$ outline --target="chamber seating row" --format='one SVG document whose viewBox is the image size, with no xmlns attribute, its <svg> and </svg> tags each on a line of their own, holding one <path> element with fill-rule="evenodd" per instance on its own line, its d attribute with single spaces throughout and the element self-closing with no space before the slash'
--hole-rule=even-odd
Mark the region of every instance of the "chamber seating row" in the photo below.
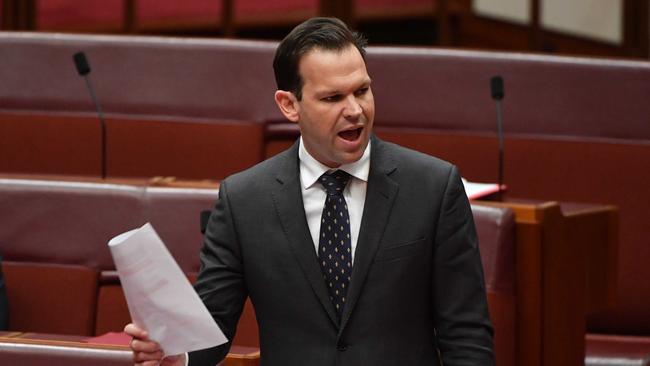
<svg viewBox="0 0 650 366">
<path fill-rule="evenodd" d="M 464 177 L 474 181 L 496 181 L 497 139 L 494 130 L 495 109 L 489 93 L 489 78 L 496 73 L 504 76 L 507 94 L 503 102 L 505 141 L 505 178 L 509 197 L 612 204 L 620 208 L 619 249 L 609 257 L 617 261 L 618 300 L 613 309 L 591 313 L 586 328 L 595 335 L 650 336 L 650 282 L 642 280 L 650 275 L 643 259 L 650 256 L 646 203 L 650 201 L 650 168 L 650 132 L 647 119 L 650 114 L 650 63 L 643 62 L 417 48 L 369 47 L 367 59 L 377 106 L 376 131 L 380 137 L 447 159 L 459 166 Z M 71 54 L 85 49 L 93 66 L 92 78 L 106 114 L 108 133 L 108 177 L 167 175 L 195 179 L 219 179 L 253 164 L 289 145 L 297 136 L 296 126 L 284 123 L 272 99 L 275 88 L 270 65 L 276 43 L 250 41 L 12 33 L 0 33 L 0 71 L 3 81 L 0 87 L 0 172 L 99 175 L 100 169 L 99 127 L 85 86 L 73 70 Z"/>
<path fill-rule="evenodd" d="M 85 36 L 2 32 L 0 36 L 0 49 L 3 55 L 0 74 L 6 82 L 0 89 L 0 172 L 88 175 L 101 175 L 101 150 L 100 125 L 84 81 L 75 71 L 71 55 L 80 50 L 86 51 L 92 70 L 90 75 L 105 114 L 107 137 L 107 175 L 111 177 L 156 176 L 173 176 L 196 179 L 210 178 L 219 179 L 263 160 L 264 120 L 279 113 L 274 110 L 271 64 L 273 44 L 260 42 L 219 41 L 136 37 Z"/>
<path fill-rule="evenodd" d="M 88 336 L 120 331 L 129 320 L 128 310 L 111 259 L 107 243 L 113 236 L 150 221 L 183 270 L 193 279 L 198 269 L 198 255 L 201 243 L 199 214 L 213 205 L 217 195 L 217 189 L 205 189 L 154 187 L 144 185 L 0 178 L 0 214 L 3 224 L 0 230 L 0 249 L 5 259 L 2 267 L 6 280 L 10 305 L 10 331 L 48 333 Z M 515 335 L 514 238 L 514 216 L 510 209 L 474 205 L 473 210 L 479 233 L 491 309 L 495 316 L 499 357 L 512 359 Z M 233 344 L 241 346 L 259 346 L 254 314 L 249 303 Z"/>
<path fill-rule="evenodd" d="M 81 0 L 54 0 L 19 7 L 14 5 L 15 1 L 7 0 L 11 4 L 4 9 L 23 11 L 21 20 L 16 19 L 3 25 L 3 29 L 19 29 L 45 31 L 112 33 L 128 32 L 149 33 L 182 33 L 236 35 L 241 35 L 257 28 L 256 34 L 264 35 L 263 30 L 277 36 L 279 28 L 284 30 L 306 19 L 320 14 L 335 15 L 352 24 L 390 20 L 399 21 L 418 19 L 428 19 L 432 24 L 439 8 L 450 8 L 458 13 L 460 8 L 467 9 L 470 5 L 465 1 L 429 0 L 353 0 L 337 1 L 333 6 L 329 0 L 290 0 L 267 2 L 251 0 L 197 0 L 180 3 L 172 1 L 139 0 L 133 1 L 109 1 L 89 7 L 83 5 Z M 4 19 L 12 20 L 9 14 Z"/>
<path fill-rule="evenodd" d="M 103 344 L 101 339 L 76 336 L 27 332 L 0 332 L 0 362 L 4 365 L 49 366 L 71 366 L 82 365 L 105 366 L 124 366 L 133 365 L 132 354 L 127 344 Z M 259 350 L 255 348 L 233 346 L 225 360 L 216 366 L 259 366 Z M 122 337 L 128 343 L 128 337 Z"/>
<path fill-rule="evenodd" d="M 199 221 L 200 212 L 211 208 L 217 197 L 217 189 L 173 188 L 122 184 L 18 179 L 0 179 L 0 205 L 3 225 L 0 229 L 0 250 L 4 258 L 3 269 L 10 299 L 10 330 L 83 335 L 88 336 L 110 330 L 102 328 L 118 310 L 107 298 L 119 283 L 107 244 L 110 239 L 118 234 L 151 222 L 183 270 L 190 276 L 198 271 L 198 255 L 202 242 Z M 111 330 L 119 331 L 113 321 Z"/>
</svg>

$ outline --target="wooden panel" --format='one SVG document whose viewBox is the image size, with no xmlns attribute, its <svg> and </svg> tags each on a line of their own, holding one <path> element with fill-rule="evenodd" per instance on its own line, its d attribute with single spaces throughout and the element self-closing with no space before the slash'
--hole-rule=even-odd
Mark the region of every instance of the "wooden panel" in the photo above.
<svg viewBox="0 0 650 366">
<path fill-rule="evenodd" d="M 96 118 L 38 114 L 8 114 L 0 111 L 0 171 L 14 173 L 30 173 L 84 175 L 101 175 L 101 166 L 100 131 L 99 122 Z"/>
<path fill-rule="evenodd" d="M 274 140 L 268 141 L 265 145 L 265 158 L 271 157 L 287 149 L 292 146 L 295 140 L 284 139 L 282 140 Z"/>
<path fill-rule="evenodd" d="M 243 312 L 237 325 L 237 330 L 232 344 L 234 345 L 248 347 L 255 347 L 259 348 L 259 333 L 255 313 L 250 299 L 247 299 L 244 307 Z"/>
<path fill-rule="evenodd" d="M 564 365 L 581 365 L 584 361 L 586 312 L 584 306 L 587 297 L 586 292 L 586 258 L 589 254 L 582 251 L 583 247 L 581 241 L 569 242 L 568 232 L 572 230 L 579 241 L 583 239 L 582 233 L 577 233 L 575 228 L 570 228 L 562 216 L 558 205 L 550 209 L 544 211 L 541 219 L 543 244 L 541 256 L 542 262 L 542 290 L 543 326 L 542 330 L 543 358 L 543 365 L 553 366 Z"/>
<path fill-rule="evenodd" d="M 588 253 L 593 260 L 586 262 L 587 273 L 586 280 L 586 313 L 591 314 L 614 307 L 617 302 L 617 294 L 618 254 L 617 247 L 609 244 L 617 242 L 618 234 L 618 208 L 602 206 L 568 213 L 566 219 L 567 232 L 569 242 L 580 243 L 584 245 L 581 249 L 583 253 Z M 602 266 L 603 262 L 607 265 Z"/>
<path fill-rule="evenodd" d="M 517 285 L 516 290 L 517 296 L 516 331 L 517 336 L 516 355 L 517 365 L 525 365 L 538 366 L 542 365 L 542 355 L 543 347 L 540 335 L 542 327 L 542 316 L 541 301 L 542 297 L 541 260 L 541 229 L 537 223 L 519 223 L 519 214 L 515 212 L 517 222 L 516 229 L 516 267 Z"/>
<path fill-rule="evenodd" d="M 494 328 L 495 333 L 494 338 L 494 348 L 497 366 L 513 366 L 517 365 L 515 361 L 516 338 L 515 317 L 513 314 L 516 310 L 516 298 L 512 295 L 502 293 L 488 292 L 487 296 L 490 315 Z"/>
<path fill-rule="evenodd" d="M 471 136 L 449 133 L 440 133 L 440 131 L 429 131 L 421 129 L 389 128 L 377 126 L 375 130 L 377 136 L 388 141 L 449 161 L 459 166 L 462 176 L 472 181 L 483 182 L 497 181 L 498 155 L 498 142 L 495 135 L 477 134 Z"/>
<path fill-rule="evenodd" d="M 263 138 L 262 125 L 257 123 L 234 122 L 230 123 L 208 122 L 161 121 L 149 120 L 127 120 L 107 119 L 107 133 L 108 175 L 114 177 L 136 177 L 167 176 L 190 179 L 222 179 L 229 175 L 249 167 L 263 159 Z"/>
<path fill-rule="evenodd" d="M 259 366 L 260 362 L 260 353 L 258 348 L 250 347 L 244 347 L 232 346 L 230 352 L 223 363 L 223 366 Z"/>
<path fill-rule="evenodd" d="M 128 307 L 122 289 L 120 285 L 102 285 L 99 289 L 98 294 L 96 316 L 94 335 L 98 336 L 110 332 L 120 332 L 125 328 L 123 327 L 131 321 Z"/>
<path fill-rule="evenodd" d="M 94 327 L 95 305 L 97 290 L 98 272 L 89 268 L 78 266 L 67 266 L 61 265 L 12 262 L 5 261 L 1 266 L 4 274 L 9 302 L 9 329 L 13 331 L 53 332 L 66 334 L 91 335 Z"/>
<path fill-rule="evenodd" d="M 542 203 L 476 202 L 480 204 L 512 208 L 515 213 L 517 233 L 516 254 L 517 287 L 516 346 L 516 365 L 560 366 L 584 365 L 586 316 L 593 310 L 601 310 L 603 306 L 610 306 L 615 289 L 615 262 L 603 253 L 615 253 L 617 248 L 616 228 L 617 210 L 610 206 L 584 205 L 566 205 L 564 211 L 559 204 L 552 202 Z M 605 285 L 588 285 L 604 279 Z"/>
</svg>

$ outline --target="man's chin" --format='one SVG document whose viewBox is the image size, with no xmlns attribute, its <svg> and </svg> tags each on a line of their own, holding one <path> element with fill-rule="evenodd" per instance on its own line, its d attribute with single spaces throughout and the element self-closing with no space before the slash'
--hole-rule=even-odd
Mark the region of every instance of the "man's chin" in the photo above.
<svg viewBox="0 0 650 366">
<path fill-rule="evenodd" d="M 347 151 L 339 156 L 339 161 L 341 165 L 354 163 L 355 162 L 362 158 L 364 152 L 367 145 L 367 142 L 361 146 L 359 149 L 356 149 L 351 151 Z"/>
</svg>

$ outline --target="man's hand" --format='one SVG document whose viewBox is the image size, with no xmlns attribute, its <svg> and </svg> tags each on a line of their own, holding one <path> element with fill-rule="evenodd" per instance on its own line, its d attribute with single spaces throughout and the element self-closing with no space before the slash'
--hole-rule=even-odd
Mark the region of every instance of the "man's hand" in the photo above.
<svg viewBox="0 0 650 366">
<path fill-rule="evenodd" d="M 148 332 L 131 323 L 124 327 L 124 332 L 133 338 L 130 343 L 130 347 L 133 353 L 133 360 L 135 365 L 140 366 L 183 366 L 186 364 L 185 355 L 181 355 L 167 356 L 163 358 L 163 352 L 158 343 L 148 338 Z"/>
</svg>

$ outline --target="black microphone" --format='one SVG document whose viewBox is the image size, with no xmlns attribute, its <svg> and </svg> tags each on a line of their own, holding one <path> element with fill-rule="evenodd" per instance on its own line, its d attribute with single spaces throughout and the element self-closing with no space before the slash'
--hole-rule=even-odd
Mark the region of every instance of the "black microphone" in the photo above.
<svg viewBox="0 0 650 366">
<path fill-rule="evenodd" d="M 101 169 L 102 179 L 106 179 L 106 126 L 101 107 L 95 93 L 89 76 L 91 69 L 87 59 L 85 53 L 80 51 L 73 55 L 73 60 L 80 76 L 84 77 L 88 89 L 99 117 L 101 130 Z"/>
<path fill-rule="evenodd" d="M 498 175 L 499 199 L 502 199 L 503 176 L 504 164 L 503 160 L 504 152 L 503 142 L 504 138 L 503 133 L 503 125 L 502 116 L 501 101 L 504 97 L 504 85 L 503 78 L 497 75 L 492 77 L 490 81 L 491 93 L 492 98 L 495 100 L 497 113 L 497 124 L 498 146 Z"/>
</svg>

